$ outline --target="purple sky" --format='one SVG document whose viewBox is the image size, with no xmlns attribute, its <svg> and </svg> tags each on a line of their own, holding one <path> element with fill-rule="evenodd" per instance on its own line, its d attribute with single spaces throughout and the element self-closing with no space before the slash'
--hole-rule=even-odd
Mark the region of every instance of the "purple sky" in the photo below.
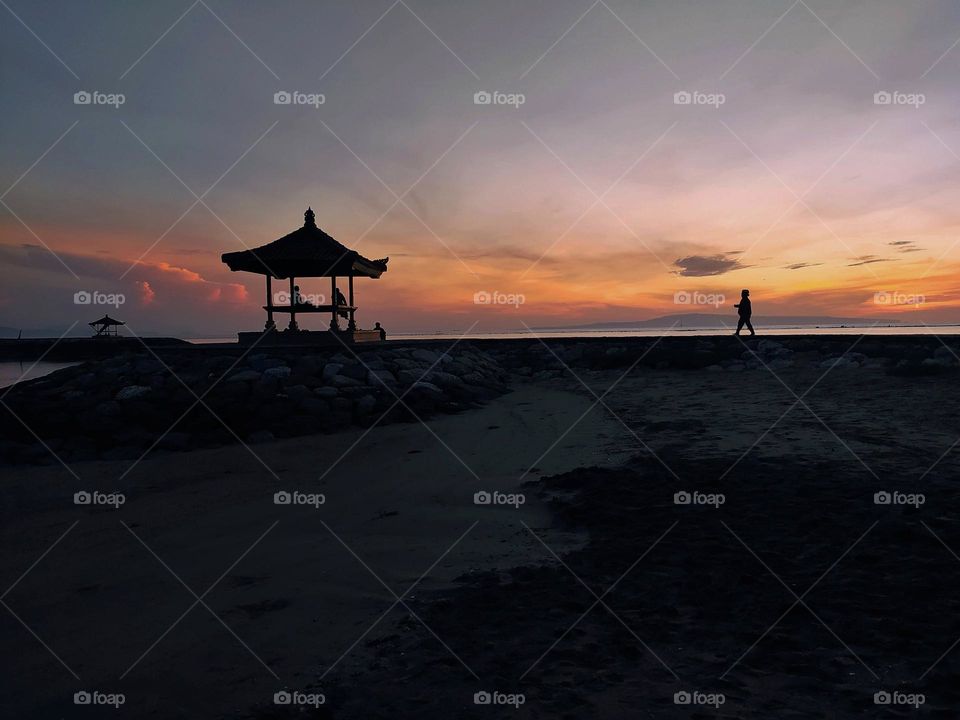
<svg viewBox="0 0 960 720">
<path fill-rule="evenodd" d="M 957 286 L 960 156 L 957 73 L 960 68 L 960 4 L 944 1 L 752 1 L 496 0 L 474 3 L 427 0 L 343 2 L 5 2 L 0 9 L 0 136 L 0 327 L 63 329 L 103 313 L 73 301 L 77 291 L 124 295 L 118 314 L 138 332 L 221 336 L 262 326 L 262 278 L 230 273 L 219 261 L 220 253 L 261 245 L 298 227 L 309 204 L 326 232 L 370 257 L 392 257 L 382 280 L 357 282 L 361 325 L 379 320 L 393 331 L 494 329 L 639 318 L 681 311 L 715 311 L 677 303 L 678 292 L 732 298 L 750 286 L 757 306 L 775 314 L 913 315 L 925 321 L 959 320 Z M 323 96 L 323 104 L 274 104 L 280 91 Z M 475 304 L 479 292 L 523 301 Z M 74 103 L 79 91 L 102 93 L 90 104 Z M 477 92 L 501 93 L 489 104 L 476 104 Z M 304 289 L 327 292 L 326 281 L 307 282 Z M 122 105 L 96 104 L 122 93 Z"/>
</svg>

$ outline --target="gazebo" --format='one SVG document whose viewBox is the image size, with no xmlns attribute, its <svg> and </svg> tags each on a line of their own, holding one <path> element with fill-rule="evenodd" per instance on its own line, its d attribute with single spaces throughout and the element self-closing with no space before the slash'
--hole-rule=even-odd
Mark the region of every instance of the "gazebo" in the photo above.
<svg viewBox="0 0 960 720">
<path fill-rule="evenodd" d="M 95 329 L 94 337 L 117 337 L 119 334 L 118 327 L 126 324 L 122 321 L 116 320 L 107 315 L 87 324 Z"/>
<path fill-rule="evenodd" d="M 379 330 L 358 330 L 355 319 L 354 277 L 365 277 L 377 279 L 386 271 L 389 258 L 371 260 L 344 246 L 316 225 L 314 212 L 308 206 L 302 227 L 270 243 L 253 249 L 222 254 L 221 260 L 232 270 L 265 275 L 267 304 L 263 306 L 267 316 L 264 332 L 273 333 L 279 342 L 303 342 L 322 341 L 322 333 L 307 337 L 307 331 L 301 330 L 297 322 L 297 315 L 330 313 L 329 331 L 343 333 L 348 340 L 361 341 L 380 340 Z M 329 302 L 318 304 L 306 300 L 299 292 L 295 283 L 297 277 L 331 277 Z M 289 302 L 278 304 L 273 294 L 272 279 L 289 279 Z M 345 304 L 338 303 L 337 277 L 347 277 L 348 293 Z M 274 313 L 286 313 L 291 315 L 287 329 L 281 333 L 277 331 Z M 262 333 L 240 333 L 240 342 L 253 341 Z M 345 332 L 340 329 L 338 315 L 347 318 L 347 327 Z"/>
</svg>

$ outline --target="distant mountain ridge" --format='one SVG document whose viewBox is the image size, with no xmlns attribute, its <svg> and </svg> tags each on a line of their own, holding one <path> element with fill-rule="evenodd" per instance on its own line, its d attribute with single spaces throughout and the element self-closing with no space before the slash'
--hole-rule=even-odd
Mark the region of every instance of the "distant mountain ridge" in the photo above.
<svg viewBox="0 0 960 720">
<path fill-rule="evenodd" d="M 729 328 L 737 324 L 737 314 L 680 313 L 662 316 L 646 320 L 607 322 L 601 322 L 573 325 L 562 325 L 533 328 L 537 330 L 594 330 L 607 329 L 614 330 L 681 327 L 702 329 Z M 904 324 L 886 319 L 868 318 L 850 318 L 827 316 L 781 316 L 755 315 L 752 320 L 753 324 L 759 327 L 782 326 L 821 326 L 848 325 L 867 326 L 876 324 L 880 326 Z"/>
</svg>

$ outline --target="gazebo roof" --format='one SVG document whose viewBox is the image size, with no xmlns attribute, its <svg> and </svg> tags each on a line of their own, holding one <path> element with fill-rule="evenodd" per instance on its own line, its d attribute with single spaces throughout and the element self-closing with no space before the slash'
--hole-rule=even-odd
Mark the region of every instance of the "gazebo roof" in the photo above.
<svg viewBox="0 0 960 720">
<path fill-rule="evenodd" d="M 88 325 L 93 326 L 119 326 L 126 324 L 122 321 L 116 320 L 109 317 L 109 315 L 105 315 L 104 317 L 98 320 L 88 323 Z"/>
<path fill-rule="evenodd" d="M 378 278 L 386 271 L 389 258 L 371 260 L 346 247 L 316 226 L 313 210 L 309 207 L 304 216 L 304 226 L 270 243 L 253 249 L 222 254 L 221 260 L 233 271 L 241 271 L 273 276 L 278 279 L 293 277 L 325 277 L 349 275 Z"/>
</svg>

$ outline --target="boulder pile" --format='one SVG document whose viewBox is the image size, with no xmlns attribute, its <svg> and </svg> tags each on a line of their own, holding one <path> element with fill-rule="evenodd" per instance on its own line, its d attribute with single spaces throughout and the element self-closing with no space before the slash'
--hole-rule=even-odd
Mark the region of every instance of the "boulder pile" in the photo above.
<svg viewBox="0 0 960 720">
<path fill-rule="evenodd" d="M 506 390 L 506 374 L 488 354 L 469 347 L 458 347 L 447 353 L 426 348 L 384 347 L 371 351 L 298 354 L 272 350 L 243 357 L 180 352 L 155 357 L 149 354 L 130 354 L 104 361 L 81 364 L 13 387 L 0 408 L 0 463 L 54 462 L 50 449 L 64 459 L 135 459 L 150 449 L 185 450 L 242 441 L 252 443 L 278 438 L 336 431 L 354 425 L 416 420 L 440 412 L 454 412 L 482 403 Z"/>
</svg>

